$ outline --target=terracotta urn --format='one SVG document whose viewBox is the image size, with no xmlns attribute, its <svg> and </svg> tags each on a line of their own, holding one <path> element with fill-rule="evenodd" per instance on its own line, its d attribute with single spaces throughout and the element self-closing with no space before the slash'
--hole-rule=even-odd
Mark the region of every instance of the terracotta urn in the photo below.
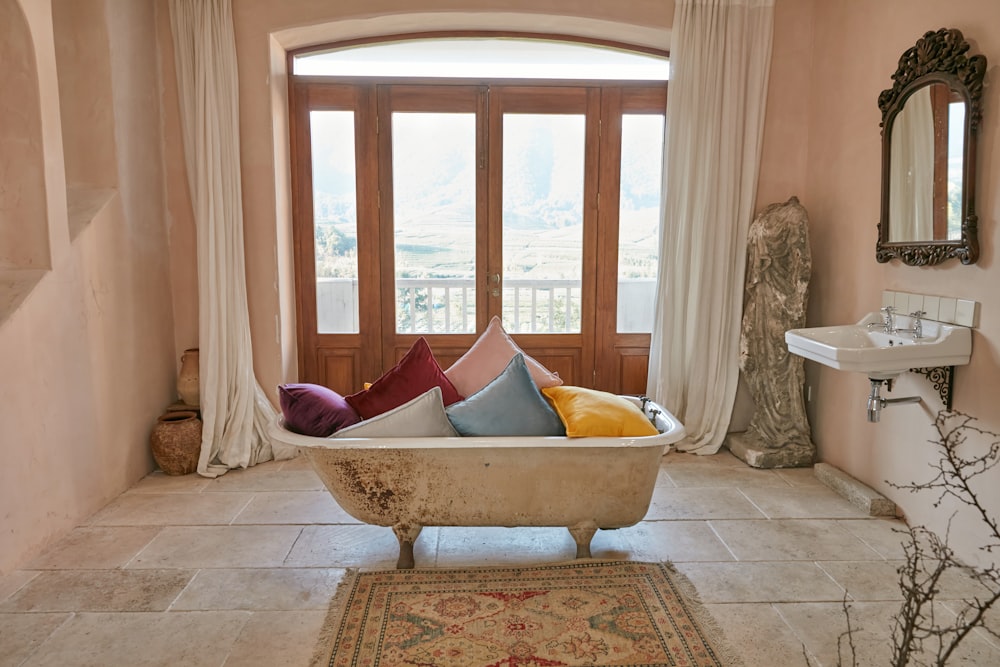
<svg viewBox="0 0 1000 667">
<path fill-rule="evenodd" d="M 194 407 L 200 407 L 199 348 L 186 349 L 181 358 L 181 367 L 177 380 L 177 391 L 182 401 L 187 405 Z"/>
<path fill-rule="evenodd" d="M 202 424 L 195 411 L 168 411 L 159 417 L 152 431 L 150 442 L 153 457 L 160 469 L 168 475 L 183 475 L 196 472 L 201 446 Z"/>
</svg>

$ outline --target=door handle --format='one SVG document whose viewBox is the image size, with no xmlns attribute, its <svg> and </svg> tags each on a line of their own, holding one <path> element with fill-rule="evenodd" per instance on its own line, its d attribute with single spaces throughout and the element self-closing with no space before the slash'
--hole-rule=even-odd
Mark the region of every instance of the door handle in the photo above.
<svg viewBox="0 0 1000 667">
<path fill-rule="evenodd" d="M 499 273 L 492 273 L 488 275 L 488 282 L 491 286 L 489 289 L 491 296 L 496 297 L 500 297 L 500 291 L 499 287 L 501 282 L 501 277 Z"/>
</svg>

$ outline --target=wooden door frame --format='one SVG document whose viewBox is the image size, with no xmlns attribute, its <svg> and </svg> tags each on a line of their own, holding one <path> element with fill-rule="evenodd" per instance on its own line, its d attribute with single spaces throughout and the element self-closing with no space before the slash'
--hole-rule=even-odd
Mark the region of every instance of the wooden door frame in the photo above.
<svg viewBox="0 0 1000 667">
<path fill-rule="evenodd" d="M 316 275 L 310 114 L 314 111 L 340 110 L 353 112 L 355 120 L 356 222 L 358 229 L 358 296 L 381 309 L 381 295 L 371 287 L 377 285 L 380 267 L 378 227 L 373 224 L 378 212 L 377 194 L 372 187 L 374 180 L 369 172 L 377 168 L 378 158 L 370 125 L 374 116 L 374 90 L 370 87 L 325 82 L 293 83 L 290 87 L 292 110 L 289 121 L 294 150 L 291 164 L 293 233 L 293 251 L 295 262 L 298 362 L 300 377 L 309 378 L 348 393 L 354 390 L 355 381 L 347 381 L 346 377 L 377 377 L 382 366 L 381 355 L 361 354 L 365 338 L 369 336 L 381 337 L 380 322 L 363 309 L 359 309 L 359 333 L 327 334 L 318 332 L 316 296 Z M 360 233 L 363 226 L 372 226 L 371 235 Z M 331 368 L 340 368 L 334 379 Z"/>
<path fill-rule="evenodd" d="M 392 116 L 393 112 L 474 113 L 476 117 L 476 268 L 478 274 L 486 262 L 486 247 L 477 241 L 485 233 L 487 198 L 485 153 L 486 127 L 485 115 L 487 90 L 485 86 L 449 83 L 433 84 L 392 83 L 379 85 L 377 89 L 379 126 L 378 130 L 379 154 L 392 156 Z M 446 367 L 472 345 L 489 320 L 485 315 L 487 293 L 481 288 L 476 290 L 476 332 L 466 334 L 398 333 L 396 329 L 396 310 L 393 163 L 391 157 L 380 165 L 378 179 L 380 208 L 379 215 L 382 261 L 379 283 L 381 287 L 381 336 L 378 340 L 386 369 L 395 364 L 420 336 L 426 338 L 442 366 Z"/>
<path fill-rule="evenodd" d="M 667 91 L 665 87 L 627 88 L 610 86 L 603 90 L 601 118 L 602 117 L 600 189 L 602 193 L 598 218 L 599 239 L 601 260 L 597 267 L 600 311 L 595 319 L 597 353 L 595 383 L 597 387 L 615 393 L 644 393 L 651 335 L 647 333 L 617 333 L 618 270 L 620 211 L 622 116 L 626 114 L 665 114 Z"/>
<path fill-rule="evenodd" d="M 488 274 L 500 274 L 502 288 L 503 249 L 503 195 L 502 190 L 503 156 L 503 117 L 505 113 L 584 115 L 585 120 L 582 211 L 581 328 L 579 333 L 511 333 L 521 347 L 547 365 L 561 365 L 565 376 L 570 366 L 579 369 L 579 377 L 564 377 L 567 381 L 583 386 L 593 386 L 595 352 L 593 323 L 596 312 L 596 277 L 590 268 L 597 263 L 597 214 L 600 119 L 601 89 L 586 85 L 570 85 L 565 82 L 559 87 L 520 84 L 491 86 L 489 100 L 490 177 L 489 208 L 490 223 L 487 243 L 489 247 Z M 502 316 L 501 298 L 491 299 L 489 316 Z M 556 360 L 566 356 L 566 350 L 579 350 L 568 367 Z"/>
<path fill-rule="evenodd" d="M 456 107 L 439 103 L 447 97 L 473 95 L 463 108 L 476 114 L 476 219 L 477 249 L 476 334 L 425 334 L 444 368 L 464 352 L 484 330 L 499 301 L 489 298 L 486 277 L 502 264 L 502 113 L 584 113 L 586 117 L 584 165 L 583 273 L 581 287 L 581 331 L 577 334 L 512 334 L 521 347 L 544 364 L 563 373 L 568 383 L 620 392 L 627 379 L 643 369 L 648 358 L 649 334 L 617 334 L 617 276 L 621 122 L 622 113 L 665 113 L 667 88 L 660 84 L 619 83 L 523 81 L 492 84 L 456 81 L 349 81 L 315 77 L 295 77 L 289 85 L 290 129 L 293 148 L 292 175 L 293 250 L 295 259 L 297 326 L 300 377 L 344 391 L 358 390 L 361 379 L 373 379 L 394 364 L 420 334 L 396 334 L 392 174 L 391 160 L 380 160 L 379 155 L 391 155 L 391 110 L 456 111 Z M 311 150 L 309 130 L 310 111 L 341 108 L 355 111 L 355 132 L 360 318 L 358 334 L 317 334 Z M 568 365 L 580 369 L 577 377 Z"/>
</svg>

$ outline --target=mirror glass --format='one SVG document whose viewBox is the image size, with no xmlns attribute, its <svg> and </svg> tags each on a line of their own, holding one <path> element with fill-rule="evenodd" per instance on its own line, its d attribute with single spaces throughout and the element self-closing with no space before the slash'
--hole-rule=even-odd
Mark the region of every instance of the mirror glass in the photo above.
<svg viewBox="0 0 1000 667">
<path fill-rule="evenodd" d="M 889 193 L 889 242 L 913 242 L 939 240 L 961 241 L 966 103 L 961 94 L 943 83 L 935 82 L 917 89 L 907 98 L 901 110 L 894 118 L 891 135 L 891 155 Z"/>
<path fill-rule="evenodd" d="M 976 263 L 979 254 L 978 219 L 975 210 L 976 141 L 982 114 L 982 92 L 986 63 L 985 55 L 969 55 L 970 46 L 958 29 L 942 29 L 925 34 L 900 57 L 897 70 L 892 75 L 892 87 L 883 91 L 877 100 L 882 113 L 882 177 L 881 214 L 876 245 L 876 260 L 883 263 L 897 258 L 908 265 L 933 265 L 955 257 L 965 264 Z"/>
</svg>

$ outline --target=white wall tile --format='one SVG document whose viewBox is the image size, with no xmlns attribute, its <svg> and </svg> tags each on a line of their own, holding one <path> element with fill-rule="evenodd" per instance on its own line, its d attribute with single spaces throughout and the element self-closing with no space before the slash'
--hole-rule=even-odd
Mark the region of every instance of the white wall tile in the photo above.
<svg viewBox="0 0 1000 667">
<path fill-rule="evenodd" d="M 939 318 L 939 313 L 940 297 L 936 296 L 925 295 L 923 301 L 923 309 L 925 312 L 925 319 L 938 320 Z"/>
<path fill-rule="evenodd" d="M 889 290 L 883 290 L 881 294 L 881 306 L 894 306 L 897 314 L 904 315 L 920 310 L 924 312 L 923 318 L 947 323 L 959 324 L 963 326 L 976 327 L 978 323 L 981 304 L 975 301 L 934 295 L 925 295 Z"/>
<path fill-rule="evenodd" d="M 944 297 L 940 299 L 939 308 L 939 320 L 943 322 L 954 323 L 956 314 L 957 303 L 957 299 Z"/>
<path fill-rule="evenodd" d="M 909 293 L 903 292 L 897 292 L 895 295 L 895 307 L 898 313 L 910 312 L 907 309 L 909 305 Z"/>
<path fill-rule="evenodd" d="M 956 310 L 955 323 L 965 326 L 970 327 L 976 326 L 977 303 L 974 301 L 959 299 L 957 301 Z"/>
</svg>

